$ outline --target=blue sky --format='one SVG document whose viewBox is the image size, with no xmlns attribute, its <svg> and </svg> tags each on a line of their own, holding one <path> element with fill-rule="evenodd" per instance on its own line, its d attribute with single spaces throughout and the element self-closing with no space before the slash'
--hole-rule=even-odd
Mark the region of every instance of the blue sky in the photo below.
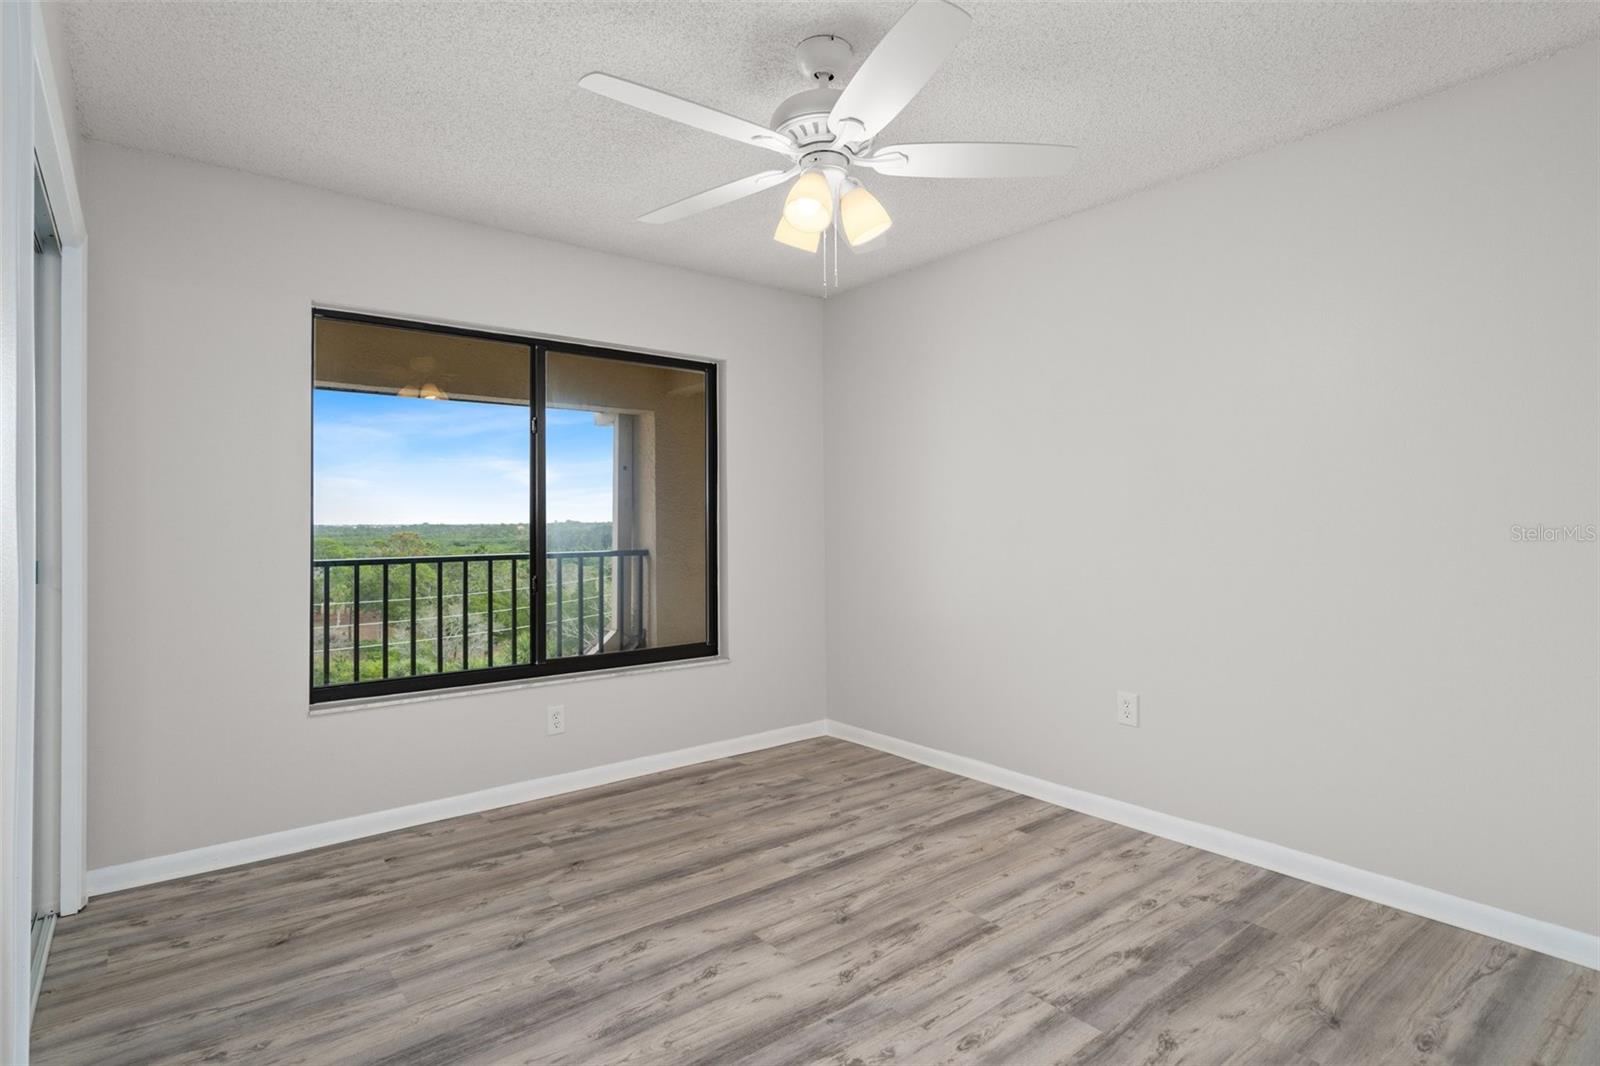
<svg viewBox="0 0 1600 1066">
<path fill-rule="evenodd" d="M 529 513 L 528 416 L 525 407 L 458 401 L 429 401 L 385 395 L 317 389 L 314 396 L 314 523 L 319 524 L 498 523 L 526 522 Z M 613 428 L 595 425 L 593 412 L 551 409 L 546 418 L 549 520 L 609 521 L 611 517 Z"/>
</svg>

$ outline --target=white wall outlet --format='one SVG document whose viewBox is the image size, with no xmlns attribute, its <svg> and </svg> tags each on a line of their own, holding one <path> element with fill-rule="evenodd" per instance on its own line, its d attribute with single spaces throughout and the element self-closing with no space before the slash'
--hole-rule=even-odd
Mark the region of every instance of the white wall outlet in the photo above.
<svg viewBox="0 0 1600 1066">
<path fill-rule="evenodd" d="M 565 732 L 565 713 L 563 705 L 549 705 L 547 709 L 547 735 L 557 735 Z"/>
<path fill-rule="evenodd" d="M 1120 724 L 1133 727 L 1139 726 L 1139 698 L 1137 693 L 1118 691 L 1117 698 L 1116 720 Z"/>
</svg>

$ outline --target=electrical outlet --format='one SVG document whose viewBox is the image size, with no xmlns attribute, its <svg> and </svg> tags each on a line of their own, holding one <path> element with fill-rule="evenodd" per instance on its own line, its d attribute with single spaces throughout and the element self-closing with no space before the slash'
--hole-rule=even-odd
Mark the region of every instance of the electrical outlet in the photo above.
<svg viewBox="0 0 1600 1066">
<path fill-rule="evenodd" d="M 565 713 L 563 705 L 549 705 L 547 709 L 547 735 L 557 735 L 565 732 Z"/>
<path fill-rule="evenodd" d="M 1119 724 L 1134 727 L 1139 726 L 1139 699 L 1138 694 L 1119 690 L 1117 697 L 1116 719 Z"/>
</svg>

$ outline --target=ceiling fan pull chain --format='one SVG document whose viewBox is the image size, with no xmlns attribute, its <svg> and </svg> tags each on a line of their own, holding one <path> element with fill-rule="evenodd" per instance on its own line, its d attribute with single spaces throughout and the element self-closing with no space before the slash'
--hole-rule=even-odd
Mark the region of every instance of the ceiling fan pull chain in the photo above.
<svg viewBox="0 0 1600 1066">
<path fill-rule="evenodd" d="M 833 285 L 836 290 L 839 284 L 838 275 L 838 256 L 839 230 L 838 212 L 835 211 L 832 229 L 833 237 L 831 244 L 833 268 Z"/>
<path fill-rule="evenodd" d="M 825 300 L 828 295 L 827 250 L 828 231 L 824 230 L 822 234 L 822 254 L 818 257 L 821 259 L 822 277 L 822 296 Z"/>
</svg>

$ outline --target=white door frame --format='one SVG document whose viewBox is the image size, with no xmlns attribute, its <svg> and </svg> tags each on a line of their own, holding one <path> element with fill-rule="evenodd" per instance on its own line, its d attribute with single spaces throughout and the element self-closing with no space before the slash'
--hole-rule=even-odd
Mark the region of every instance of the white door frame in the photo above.
<svg viewBox="0 0 1600 1066">
<path fill-rule="evenodd" d="M 9 302 L 0 299 L 0 785 L 0 921 L 0 1062 L 26 1062 L 31 1008 L 31 833 L 32 829 L 31 652 L 25 627 L 31 627 L 31 580 L 22 582 L 22 559 L 32 555 L 22 540 L 35 521 L 21 493 L 32 474 L 23 453 L 32 429 L 22 424 L 33 357 L 32 228 L 31 203 L 33 181 L 32 144 L 33 109 L 32 12 L 28 6 L 0 3 L 0 294 L 9 294 Z"/>
<path fill-rule="evenodd" d="M 34 90 L 34 152 L 53 211 L 61 247 L 61 488 L 62 644 L 60 914 L 75 914 L 86 902 L 86 829 L 87 403 L 87 232 L 64 107 L 56 91 L 57 81 L 44 30 L 42 5 L 33 3 Z"/>
<path fill-rule="evenodd" d="M 63 911 L 81 908 L 84 882 L 84 762 L 85 432 L 85 283 L 86 231 L 62 103 L 59 98 L 40 8 L 31 3 L 0 3 L 0 291 L 9 295 L 0 302 L 0 1062 L 26 1064 L 31 1020 L 30 939 L 32 879 L 33 539 L 32 379 L 34 360 L 33 285 L 33 190 L 35 166 L 43 176 L 62 240 L 63 663 L 62 872 Z"/>
</svg>

